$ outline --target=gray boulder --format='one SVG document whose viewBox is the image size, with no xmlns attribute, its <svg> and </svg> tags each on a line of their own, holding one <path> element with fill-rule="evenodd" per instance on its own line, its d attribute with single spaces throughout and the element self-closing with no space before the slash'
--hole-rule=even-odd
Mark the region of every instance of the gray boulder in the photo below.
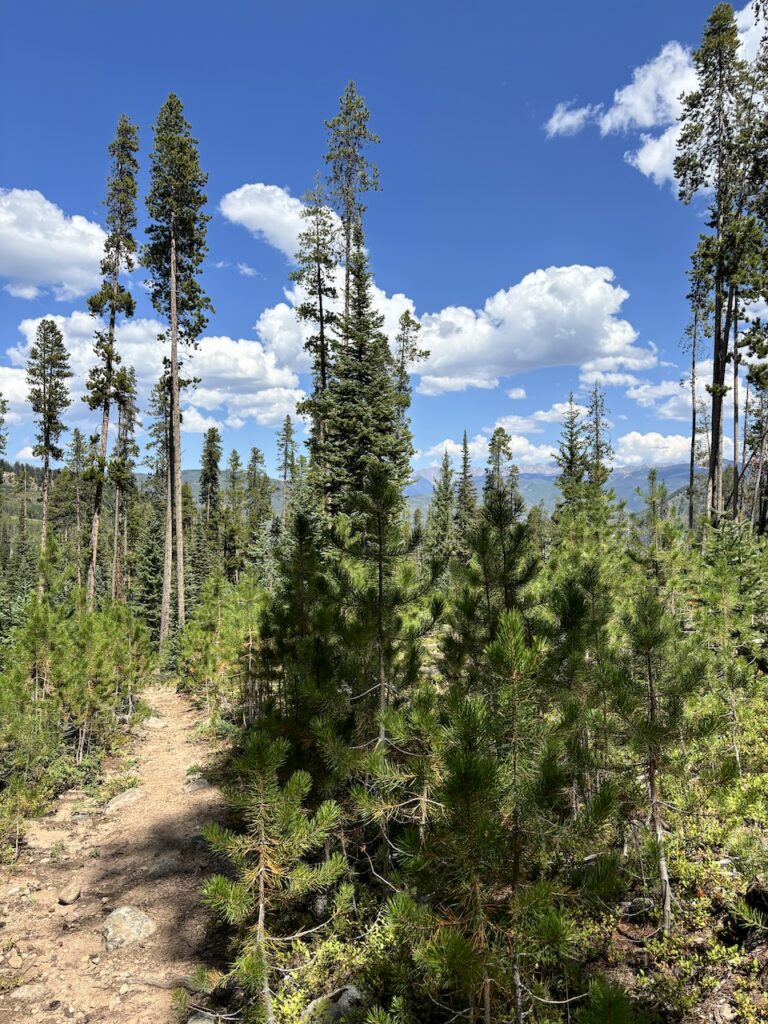
<svg viewBox="0 0 768 1024">
<path fill-rule="evenodd" d="M 137 787 L 133 787 L 118 794 L 109 801 L 104 808 L 104 812 L 108 814 L 116 812 L 140 799 L 143 795 L 142 791 Z"/>
<path fill-rule="evenodd" d="M 361 1002 L 362 996 L 358 988 L 353 985 L 346 985 L 331 993 L 313 1000 L 306 1008 L 302 1017 L 303 1024 L 333 1024 L 346 1019 L 354 1007 Z"/>
<path fill-rule="evenodd" d="M 111 951 L 121 947 L 133 944 L 147 938 L 155 932 L 157 926 L 144 912 L 137 908 L 128 906 L 124 906 L 113 911 L 105 920 L 101 930 L 104 937 L 107 951 Z"/>
</svg>

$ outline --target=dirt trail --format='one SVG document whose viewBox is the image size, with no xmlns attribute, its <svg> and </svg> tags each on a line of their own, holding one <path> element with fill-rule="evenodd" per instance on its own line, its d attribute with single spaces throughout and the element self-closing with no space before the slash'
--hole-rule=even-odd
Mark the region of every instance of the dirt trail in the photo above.
<svg viewBox="0 0 768 1024">
<path fill-rule="evenodd" d="M 0 1022 L 97 1022 L 101 1024 L 166 1024 L 179 1020 L 172 1009 L 172 990 L 148 984 L 147 979 L 167 984 L 190 973 L 199 963 L 217 959 L 211 938 L 206 935 L 207 916 L 198 899 L 201 881 L 212 868 L 211 857 L 198 832 L 205 822 L 222 816 L 221 793 L 202 778 L 190 782 L 188 767 L 207 761 L 211 746 L 195 738 L 194 729 L 202 717 L 185 698 L 169 689 L 146 690 L 143 696 L 159 717 L 151 718 L 138 729 L 132 752 L 137 761 L 138 788 L 118 801 L 122 806 L 109 813 L 79 792 L 61 795 L 52 814 L 29 824 L 26 850 L 14 867 L 0 869 Z M 101 929 L 110 912 L 127 905 L 144 912 L 156 926 L 154 933 L 138 942 L 107 952 Z M 78 889 L 81 895 L 68 906 L 59 899 L 72 897 Z"/>
</svg>

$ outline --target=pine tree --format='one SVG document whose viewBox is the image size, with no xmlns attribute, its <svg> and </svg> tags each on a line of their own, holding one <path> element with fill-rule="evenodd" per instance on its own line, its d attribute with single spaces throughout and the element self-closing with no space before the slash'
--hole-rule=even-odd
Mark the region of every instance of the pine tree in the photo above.
<svg viewBox="0 0 768 1024">
<path fill-rule="evenodd" d="M 344 326 L 341 331 L 350 326 L 348 322 L 352 300 L 351 293 L 353 269 L 351 264 L 353 252 L 357 245 L 354 236 L 366 207 L 360 199 L 367 191 L 379 189 L 378 168 L 365 157 L 366 148 L 381 141 L 368 127 L 370 113 L 357 91 L 354 81 L 349 81 L 339 101 L 339 113 L 324 124 L 329 131 L 328 148 L 325 159 L 329 167 L 328 182 L 330 194 L 341 221 L 344 257 Z"/>
<path fill-rule="evenodd" d="M 146 207 L 152 220 L 147 230 L 149 240 L 142 251 L 142 264 L 149 270 L 152 302 L 159 313 L 167 319 L 170 339 L 169 380 L 170 451 L 169 500 L 172 509 L 175 544 L 178 625 L 183 626 L 185 618 L 184 532 L 182 507 L 180 377 L 179 343 L 194 346 L 207 321 L 207 312 L 213 309 L 196 276 L 206 255 L 206 227 L 209 216 L 202 211 L 208 198 L 203 191 L 208 178 L 200 168 L 196 141 L 184 116 L 181 101 L 171 93 L 158 115 L 151 161 L 151 185 Z"/>
<path fill-rule="evenodd" d="M 425 537 L 425 546 L 428 557 L 434 566 L 437 574 L 441 574 L 446 571 L 456 549 L 454 504 L 455 499 L 452 462 L 447 450 L 443 454 L 440 472 L 428 510 Z"/>
<path fill-rule="evenodd" d="M 229 456 L 226 473 L 225 504 L 222 527 L 222 551 L 223 567 L 226 577 L 237 585 L 245 563 L 246 535 L 246 526 L 244 518 L 244 474 L 241 457 L 234 448 Z"/>
<path fill-rule="evenodd" d="M 263 553 L 262 549 L 265 530 L 272 517 L 272 496 L 275 488 L 266 471 L 263 453 L 256 447 L 252 447 L 246 471 L 245 496 L 245 509 L 248 557 L 250 561 L 258 560 Z"/>
<path fill-rule="evenodd" d="M 107 459 L 110 412 L 113 399 L 113 380 L 116 366 L 121 362 L 116 346 L 117 315 L 133 316 L 135 302 L 131 292 L 120 283 L 120 275 L 123 270 L 129 273 L 133 269 L 136 246 L 133 234 L 137 221 L 136 217 L 138 128 L 123 114 L 118 121 L 115 137 L 109 148 L 112 164 L 106 197 L 108 234 L 101 264 L 102 284 L 98 292 L 88 299 L 89 312 L 100 318 L 107 314 L 106 329 L 97 331 L 94 351 L 99 361 L 90 371 L 86 385 L 89 394 L 84 399 L 92 410 L 101 409 L 101 426 L 98 462 L 95 468 L 95 483 L 90 535 L 90 553 L 86 585 L 88 606 L 92 607 L 95 593 L 100 527 Z"/>
<path fill-rule="evenodd" d="M 350 512 L 353 499 L 362 489 L 368 465 L 375 462 L 385 465 L 399 490 L 409 479 L 412 450 L 409 432 L 401 430 L 400 407 L 395 370 L 387 339 L 382 330 L 383 316 L 374 309 L 371 291 L 371 279 L 361 233 L 358 227 L 351 262 L 349 315 L 340 319 L 328 392 L 327 412 L 328 503 L 330 512 Z"/>
<path fill-rule="evenodd" d="M 285 525 L 290 498 L 291 486 L 295 480 L 297 446 L 294 433 L 293 424 L 290 416 L 286 415 L 282 427 L 277 436 L 277 469 L 281 483 L 281 500 L 282 504 L 281 517 L 281 524 Z"/>
<path fill-rule="evenodd" d="M 304 290 L 305 297 L 296 308 L 296 317 L 312 331 L 304 346 L 312 357 L 313 394 L 302 403 L 299 411 L 307 412 L 311 418 L 309 449 L 312 461 L 322 483 L 325 475 L 325 403 L 330 371 L 331 349 L 331 329 L 336 321 L 335 304 L 337 299 L 336 274 L 339 258 L 338 227 L 320 184 L 316 183 L 314 189 L 305 195 L 301 216 L 306 225 L 298 239 L 298 250 L 295 257 L 298 269 L 291 274 L 291 279 Z"/>
<path fill-rule="evenodd" d="M 555 456 L 555 461 L 560 471 L 557 482 L 562 498 L 561 508 L 572 510 L 577 509 L 583 497 L 583 486 L 589 469 L 588 460 L 587 440 L 585 436 L 585 427 L 581 418 L 581 410 L 574 402 L 572 393 L 570 393 L 557 454 Z"/>
<path fill-rule="evenodd" d="M 31 347 L 27 367 L 27 379 L 30 405 L 37 418 L 37 441 L 32 453 L 43 462 L 41 543 L 44 548 L 47 542 L 49 498 L 51 478 L 51 462 L 60 460 L 64 454 L 58 443 L 66 427 L 61 418 L 63 412 L 71 403 L 67 381 L 72 375 L 69 366 L 69 357 L 61 332 L 52 319 L 43 319 L 38 325 L 35 342 Z"/>
<path fill-rule="evenodd" d="M 222 451 L 222 444 L 221 435 L 217 427 L 211 427 L 206 432 L 203 443 L 201 457 L 200 490 L 200 501 L 203 509 L 205 524 L 215 534 L 219 507 L 220 477 L 220 462 Z"/>
<path fill-rule="evenodd" d="M 135 437 L 138 419 L 136 375 L 133 367 L 121 366 L 114 375 L 114 402 L 118 411 L 117 435 L 108 470 L 109 479 L 114 489 L 114 509 L 111 595 L 113 600 L 125 602 L 131 579 L 126 577 L 129 560 L 128 531 L 131 499 L 135 498 L 136 490 L 135 468 L 139 450 Z"/>
<path fill-rule="evenodd" d="M 725 383 L 726 363 L 735 302 L 735 277 L 740 257 L 738 221 L 744 211 L 746 182 L 739 137 L 743 130 L 745 114 L 751 104 L 745 65 L 739 56 L 739 40 L 733 7 L 727 3 L 718 3 L 709 17 L 700 47 L 692 54 L 698 88 L 684 97 L 675 169 L 681 199 L 687 203 L 702 189 L 711 189 L 710 222 L 715 234 L 704 250 L 700 245 L 699 251 L 706 254 L 714 294 L 713 327 L 714 353 L 711 393 L 711 440 L 709 464 L 708 507 L 717 516 L 723 511 L 722 463 L 723 399 L 728 389 Z"/>
<path fill-rule="evenodd" d="M 338 851 L 316 864 L 309 858 L 331 840 L 340 818 L 338 807 L 331 801 L 323 802 L 312 815 L 305 807 L 313 781 L 306 771 L 296 771 L 281 785 L 280 776 L 288 756 L 288 743 L 256 731 L 250 735 L 234 769 L 238 785 L 229 792 L 230 803 L 244 818 L 245 831 L 242 835 L 211 824 L 203 834 L 216 852 L 230 859 L 233 876 L 215 875 L 204 884 L 203 900 L 225 921 L 237 928 L 237 954 L 228 974 L 245 989 L 248 1008 L 258 1008 L 258 1018 L 269 1024 L 276 1024 L 272 987 L 277 951 L 285 948 L 285 943 L 293 940 L 298 951 L 307 929 L 299 928 L 291 935 L 278 934 L 278 912 L 297 904 L 309 895 L 335 888 L 346 868 L 344 859 Z M 348 886 L 340 887 L 332 917 L 343 911 L 351 895 Z"/>
<path fill-rule="evenodd" d="M 456 524 L 457 542 L 462 553 L 466 557 L 469 534 L 477 512 L 477 495 L 472 470 L 472 466 L 466 429 L 463 433 L 461 466 L 456 495 Z"/>
</svg>

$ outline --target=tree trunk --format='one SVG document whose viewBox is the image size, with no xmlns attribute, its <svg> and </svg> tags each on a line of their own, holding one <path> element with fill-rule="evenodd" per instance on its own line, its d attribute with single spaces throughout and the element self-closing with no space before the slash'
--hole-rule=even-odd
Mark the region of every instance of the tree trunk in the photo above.
<svg viewBox="0 0 768 1024">
<path fill-rule="evenodd" d="M 159 642 L 161 649 L 168 637 L 170 628 L 170 609 L 173 565 L 173 517 L 170 454 L 166 460 L 166 491 L 164 559 Z"/>
<path fill-rule="evenodd" d="M 697 322 L 694 322 L 692 337 L 691 360 L 691 400 L 692 404 L 691 419 L 691 440 L 690 451 L 688 519 L 689 529 L 693 530 L 695 523 L 695 471 L 697 427 L 696 373 L 697 343 Z"/>
<path fill-rule="evenodd" d="M 177 616 L 179 629 L 183 627 L 185 622 L 185 588 L 181 458 L 180 423 L 180 392 L 178 354 L 178 327 L 177 294 L 176 239 L 175 222 L 171 224 L 170 280 L 171 378 L 172 483 L 172 505 L 174 516 L 175 538 L 177 602 Z"/>
<path fill-rule="evenodd" d="M 94 602 L 101 514 L 106 466 L 110 410 L 109 385 L 107 385 L 106 395 L 102 408 L 102 416 L 99 455 L 99 470 L 95 486 L 90 536 L 90 553 L 86 587 L 87 608 L 92 609 Z M 114 309 L 110 316 L 110 324 L 109 337 L 112 345 L 114 334 Z M 111 380 L 111 359 L 107 365 L 106 377 Z"/>
<path fill-rule="evenodd" d="M 121 494 L 118 488 L 115 493 L 114 523 L 113 530 L 113 549 L 112 572 L 112 582 L 111 595 L 113 600 L 122 599 L 123 595 L 121 563 L 120 552 Z"/>
<path fill-rule="evenodd" d="M 659 873 L 662 913 L 662 930 L 665 937 L 669 936 L 671 929 L 671 901 L 672 895 L 667 862 L 658 786 L 658 765 L 656 752 L 653 747 L 649 753 L 647 767 L 648 787 L 651 821 L 658 852 Z M 657 699 L 650 653 L 646 660 L 647 674 L 647 693 L 648 707 L 647 711 L 648 721 L 652 728 L 655 723 L 657 714 Z"/>
<path fill-rule="evenodd" d="M 42 503 L 41 542 L 41 556 L 44 560 L 47 550 L 47 543 L 49 504 L 50 476 L 50 465 L 47 447 L 43 459 Z M 44 574 L 41 570 L 38 588 L 41 597 L 44 592 Z"/>
<path fill-rule="evenodd" d="M 739 401 L 739 360 L 738 337 L 738 294 L 735 298 L 735 308 L 733 320 L 733 461 L 733 472 L 732 509 L 734 518 L 738 520 L 739 516 Z"/>
</svg>

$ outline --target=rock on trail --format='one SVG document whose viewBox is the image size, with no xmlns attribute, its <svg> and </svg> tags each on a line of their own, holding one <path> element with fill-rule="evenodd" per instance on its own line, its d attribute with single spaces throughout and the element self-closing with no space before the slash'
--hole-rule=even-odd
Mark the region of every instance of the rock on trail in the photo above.
<svg viewBox="0 0 768 1024">
<path fill-rule="evenodd" d="M 205 930 L 209 919 L 199 900 L 200 884 L 213 867 L 211 855 L 198 836 L 202 825 L 223 815 L 219 790 L 201 778 L 199 784 L 188 785 L 187 765 L 206 761 L 211 746 L 195 737 L 195 726 L 204 718 L 185 697 L 165 688 L 154 688 L 143 695 L 157 715 L 138 728 L 132 752 L 137 761 L 138 786 L 117 795 L 103 809 L 79 790 L 62 795 L 49 815 L 28 824 L 26 849 L 17 864 L 0 869 L 0 1021 L 7 1024 L 90 1022 L 100 1024 L 174 1024 L 178 1019 L 172 1008 L 172 988 L 148 983 L 147 978 L 165 980 L 188 976 L 201 963 L 217 963 L 221 952 Z"/>
</svg>

